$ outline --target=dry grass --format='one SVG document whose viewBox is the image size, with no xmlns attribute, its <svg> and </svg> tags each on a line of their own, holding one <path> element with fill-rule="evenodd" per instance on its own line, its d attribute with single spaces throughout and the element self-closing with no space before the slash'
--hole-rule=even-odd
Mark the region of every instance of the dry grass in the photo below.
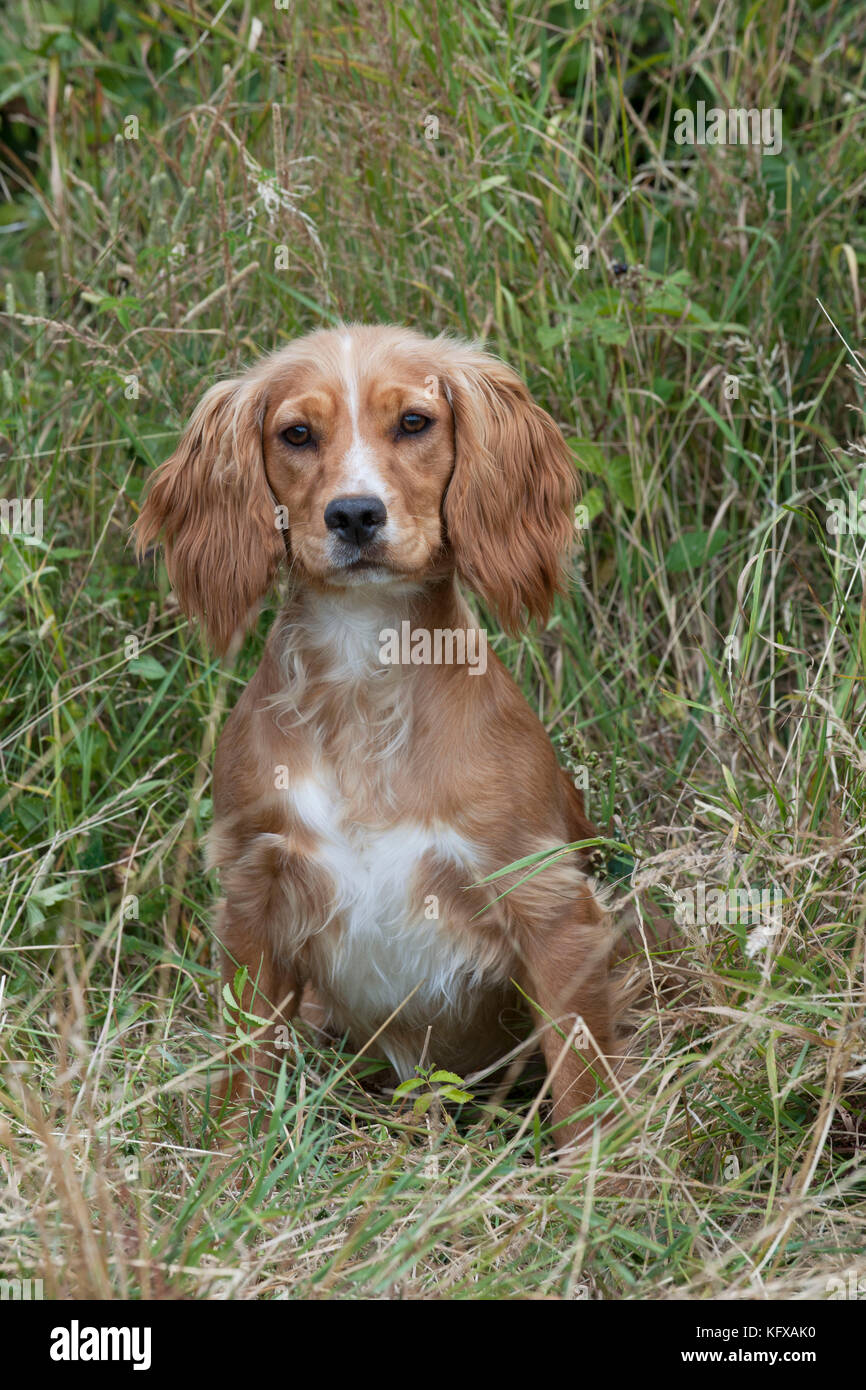
<svg viewBox="0 0 866 1390">
<path fill-rule="evenodd" d="M 0 1052 L 0 1275 L 41 1278 L 50 1297 L 355 1298 L 819 1298 L 864 1261 L 864 658 L 863 535 L 828 532 L 828 502 L 863 492 L 862 262 L 864 16 L 852 7 L 698 3 L 691 21 L 662 5 L 418 7 L 299 3 L 252 26 L 249 6 L 115 4 L 107 34 L 90 0 L 71 8 L 20 0 L 0 16 L 0 175 L 11 200 L 0 209 L 6 302 L 0 395 L 2 497 L 44 498 L 43 539 L 0 537 L 4 677 Z M 596 1144 L 568 1174 L 553 1166 L 531 1078 L 495 1107 L 483 1086 L 458 1111 L 434 1097 L 426 1114 L 363 1088 L 340 1055 L 302 1044 L 252 1142 L 228 1167 L 218 1161 L 205 1101 L 223 1036 L 209 919 L 215 889 L 197 856 L 210 813 L 210 752 L 220 716 L 257 663 L 260 633 L 227 673 L 208 660 L 159 579 L 135 570 L 125 540 L 143 488 L 205 383 L 300 332 L 345 316 L 481 335 L 523 373 L 572 438 L 591 518 L 578 587 L 544 635 L 496 644 L 573 763 L 588 770 L 590 811 L 617 847 L 610 867 L 666 905 L 699 885 L 777 892 L 781 915 L 762 943 L 759 922 L 684 923 L 676 964 L 643 965 L 659 987 L 641 1012 L 629 1096 L 602 1095 Z M 784 109 L 784 153 L 674 145 L 671 112 L 700 100 Z"/>
</svg>

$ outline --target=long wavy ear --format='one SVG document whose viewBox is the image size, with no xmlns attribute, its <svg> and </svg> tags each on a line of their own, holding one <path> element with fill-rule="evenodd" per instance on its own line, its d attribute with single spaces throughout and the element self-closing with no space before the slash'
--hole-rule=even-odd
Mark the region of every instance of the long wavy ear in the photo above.
<svg viewBox="0 0 866 1390">
<path fill-rule="evenodd" d="M 156 470 L 134 531 L 138 558 L 161 535 L 169 576 L 181 606 L 188 616 L 201 618 L 211 644 L 222 654 L 237 630 L 247 621 L 254 606 L 270 587 L 286 548 L 276 521 L 274 502 L 266 482 L 260 430 L 264 411 L 262 382 L 240 379 L 214 385 L 199 402 L 173 456 Z"/>
<path fill-rule="evenodd" d="M 509 367 L 486 353 L 450 342 L 445 348 L 443 368 L 455 418 L 455 468 L 443 504 L 444 519 L 458 574 L 489 606 L 509 632 L 520 630 L 526 615 L 544 620 L 562 580 L 564 563 L 573 541 L 576 477 L 568 446 L 552 418 L 534 402 L 523 382 Z"/>
</svg>

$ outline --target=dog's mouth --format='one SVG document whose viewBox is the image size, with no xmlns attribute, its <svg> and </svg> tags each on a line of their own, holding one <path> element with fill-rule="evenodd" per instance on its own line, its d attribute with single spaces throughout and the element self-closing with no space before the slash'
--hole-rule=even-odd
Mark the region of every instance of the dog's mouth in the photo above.
<svg viewBox="0 0 866 1390">
<path fill-rule="evenodd" d="M 335 548 L 331 556 L 331 572 L 336 575 L 349 573 L 357 574 L 375 570 L 388 570 L 392 568 L 387 556 L 385 547 L 375 544 L 356 546 L 343 543 Z"/>
<path fill-rule="evenodd" d="M 397 572 L 380 547 L 370 546 L 365 548 L 345 547 L 332 556 L 327 578 L 332 582 L 339 584 L 354 584 L 366 581 L 381 582 L 397 576 Z"/>
</svg>

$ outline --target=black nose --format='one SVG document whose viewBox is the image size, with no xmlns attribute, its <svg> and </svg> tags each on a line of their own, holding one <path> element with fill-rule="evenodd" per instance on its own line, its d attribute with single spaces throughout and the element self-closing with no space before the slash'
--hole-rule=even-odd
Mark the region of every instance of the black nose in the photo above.
<svg viewBox="0 0 866 1390">
<path fill-rule="evenodd" d="M 372 540 L 376 533 L 386 523 L 387 513 L 384 503 L 378 498 L 370 496 L 349 496 L 336 498 L 329 502 L 324 513 L 325 523 L 328 529 L 336 532 L 342 540 L 362 546 Z"/>
</svg>

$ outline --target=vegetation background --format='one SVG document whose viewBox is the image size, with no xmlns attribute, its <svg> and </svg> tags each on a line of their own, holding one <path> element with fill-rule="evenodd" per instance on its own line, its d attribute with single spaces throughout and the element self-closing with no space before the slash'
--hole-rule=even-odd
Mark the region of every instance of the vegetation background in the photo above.
<svg viewBox="0 0 866 1390">
<path fill-rule="evenodd" d="M 0 17 L 0 235 L 5 301 L 0 348 L 0 494 L 44 501 L 43 536 L 0 535 L 2 649 L 0 1002 L 0 1276 L 43 1278 L 46 1296 L 257 1298 L 826 1298 L 838 1279 L 865 1273 L 863 1185 L 866 1061 L 864 1034 L 864 534 L 829 532 L 829 502 L 864 497 L 863 371 L 866 10 L 847 0 L 590 0 L 586 10 L 569 3 L 184 0 L 9 0 Z M 617 1117 L 570 1174 L 554 1169 L 545 1140 L 545 1110 L 530 1085 L 498 1104 L 480 1092 L 457 1106 L 428 1074 L 399 1102 L 363 1091 L 340 1055 L 303 1045 L 282 1076 L 276 1107 L 234 1164 L 218 1164 L 205 1094 L 226 1015 L 242 1033 L 247 1024 L 217 990 L 210 916 L 215 889 L 198 853 L 210 819 L 210 755 L 221 718 L 256 665 L 266 620 L 231 670 L 220 670 L 175 608 L 161 568 L 136 568 L 127 540 L 144 488 L 206 385 L 302 332 L 345 319 L 396 321 L 478 337 L 517 368 L 572 441 L 589 517 L 576 588 L 544 633 L 495 642 L 572 765 L 589 768 L 589 811 L 618 849 L 621 900 L 641 884 L 666 902 L 699 884 L 780 892 L 782 925 L 761 944 L 750 924 L 684 926 L 672 993 L 650 996 L 634 1040 L 639 1073 L 626 1102 L 608 1094 L 596 1108 Z M 674 112 L 706 105 L 782 109 L 783 151 L 676 144 Z"/>
</svg>

